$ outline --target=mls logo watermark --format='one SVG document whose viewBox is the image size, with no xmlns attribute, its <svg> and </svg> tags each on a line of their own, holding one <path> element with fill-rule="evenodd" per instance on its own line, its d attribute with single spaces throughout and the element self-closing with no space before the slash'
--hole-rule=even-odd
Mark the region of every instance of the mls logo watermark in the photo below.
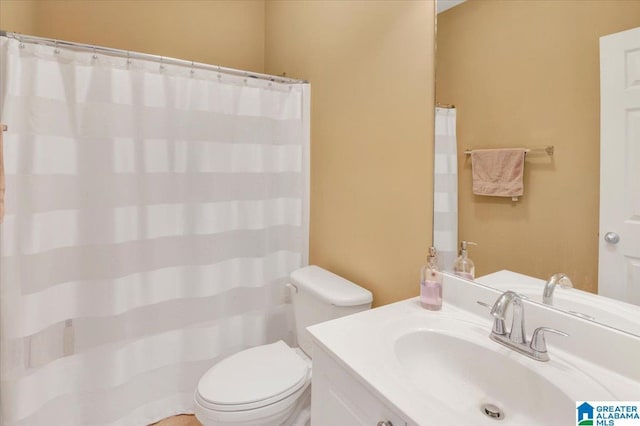
<svg viewBox="0 0 640 426">
<path fill-rule="evenodd" d="M 576 404 L 576 425 L 581 426 L 640 426 L 640 401 L 578 401 Z"/>
</svg>

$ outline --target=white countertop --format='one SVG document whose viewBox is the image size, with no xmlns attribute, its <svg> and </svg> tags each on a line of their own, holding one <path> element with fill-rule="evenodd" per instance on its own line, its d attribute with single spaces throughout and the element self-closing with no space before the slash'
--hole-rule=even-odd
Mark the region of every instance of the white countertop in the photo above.
<svg viewBox="0 0 640 426">
<path fill-rule="evenodd" d="M 548 339 L 551 361 L 546 363 L 532 360 L 492 341 L 488 337 L 492 324 L 492 318 L 484 314 L 484 308 L 477 309 L 474 299 L 489 301 L 495 300 L 495 293 L 462 281 L 450 284 L 448 295 L 457 303 L 444 303 L 441 311 L 430 311 L 422 308 L 417 298 L 407 300 L 309 327 L 314 343 L 324 350 L 360 382 L 392 406 L 412 424 L 456 425 L 465 419 L 456 416 L 455 408 L 424 392 L 425 386 L 419 386 L 404 372 L 394 351 L 394 341 L 405 332 L 420 329 L 430 330 L 454 322 L 472 330 L 474 343 L 495 350 L 526 367 L 538 372 L 551 382 L 556 383 L 577 400 L 632 400 L 640 397 L 640 369 L 636 375 L 634 366 L 628 366 L 619 371 L 634 371 L 633 378 L 615 371 L 610 366 L 594 364 L 600 354 L 589 360 L 579 357 L 585 342 L 575 346 L 566 341 L 554 346 L 555 338 Z M 604 342 L 618 347 L 622 351 L 630 352 L 627 357 L 612 359 L 612 365 L 623 359 L 636 363 L 640 352 L 640 338 L 634 340 L 587 321 L 565 316 L 569 319 L 561 318 L 574 333 L 574 340 L 586 335 L 607 336 L 613 333 L 611 343 Z M 533 315 L 534 321 L 560 315 L 554 312 L 546 317 L 543 309 Z M 459 306 L 472 302 L 471 309 L 467 310 Z M 425 365 L 424 369 L 437 369 L 438 365 Z M 527 305 L 525 311 L 532 311 L 538 308 Z M 487 425 L 495 425 L 495 420 L 487 419 Z M 483 426 L 485 418 L 475 423 Z M 552 324 L 533 324 L 539 326 L 554 326 Z M 463 304 L 464 294 L 468 295 L 468 300 Z M 585 327 L 580 333 L 573 331 Z M 588 327 L 598 327 L 592 331 Z M 574 348 L 577 353 L 571 353 Z"/>
</svg>

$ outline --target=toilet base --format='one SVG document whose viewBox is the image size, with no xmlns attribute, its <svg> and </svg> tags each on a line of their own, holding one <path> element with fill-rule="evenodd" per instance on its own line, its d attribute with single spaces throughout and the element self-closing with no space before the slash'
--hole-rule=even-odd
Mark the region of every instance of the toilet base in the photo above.
<svg viewBox="0 0 640 426">
<path fill-rule="evenodd" d="M 311 400 L 311 385 L 306 389 L 297 402 L 288 418 L 282 426 L 310 426 Z"/>
</svg>

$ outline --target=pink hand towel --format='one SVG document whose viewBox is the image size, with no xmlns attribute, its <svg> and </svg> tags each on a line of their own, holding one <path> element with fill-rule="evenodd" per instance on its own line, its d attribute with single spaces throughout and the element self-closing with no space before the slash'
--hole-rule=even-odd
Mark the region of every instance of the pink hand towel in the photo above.
<svg viewBox="0 0 640 426">
<path fill-rule="evenodd" d="M 522 148 L 515 148 L 511 149 L 490 149 L 474 150 L 471 152 L 473 183 L 473 193 L 477 195 L 509 197 L 517 197 L 523 195 L 523 178 L 524 164 L 526 149 Z"/>
</svg>

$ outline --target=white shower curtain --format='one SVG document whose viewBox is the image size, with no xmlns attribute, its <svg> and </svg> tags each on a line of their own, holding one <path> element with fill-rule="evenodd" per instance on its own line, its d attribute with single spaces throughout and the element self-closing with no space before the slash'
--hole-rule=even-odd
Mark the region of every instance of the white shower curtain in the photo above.
<svg viewBox="0 0 640 426">
<path fill-rule="evenodd" d="M 292 324 L 284 289 L 289 272 L 307 263 L 308 208 L 309 85 L 283 84 L 149 61 L 104 55 L 88 51 L 27 43 L 1 36 L 1 88 L 0 121 L 10 126 L 4 137 L 4 159 L 7 176 L 6 215 L 1 228 L 0 261 L 0 422 L 4 425 L 144 425 L 177 413 L 192 412 L 192 397 L 199 377 L 220 358 L 247 347 L 292 337 Z"/>
<path fill-rule="evenodd" d="M 456 108 L 437 108 L 435 113 L 435 150 L 434 173 L 434 216 L 433 235 L 434 245 L 438 251 L 439 262 L 442 268 L 447 271 L 452 271 L 454 262 L 457 256 L 458 234 L 458 189 L 456 123 Z"/>
</svg>

